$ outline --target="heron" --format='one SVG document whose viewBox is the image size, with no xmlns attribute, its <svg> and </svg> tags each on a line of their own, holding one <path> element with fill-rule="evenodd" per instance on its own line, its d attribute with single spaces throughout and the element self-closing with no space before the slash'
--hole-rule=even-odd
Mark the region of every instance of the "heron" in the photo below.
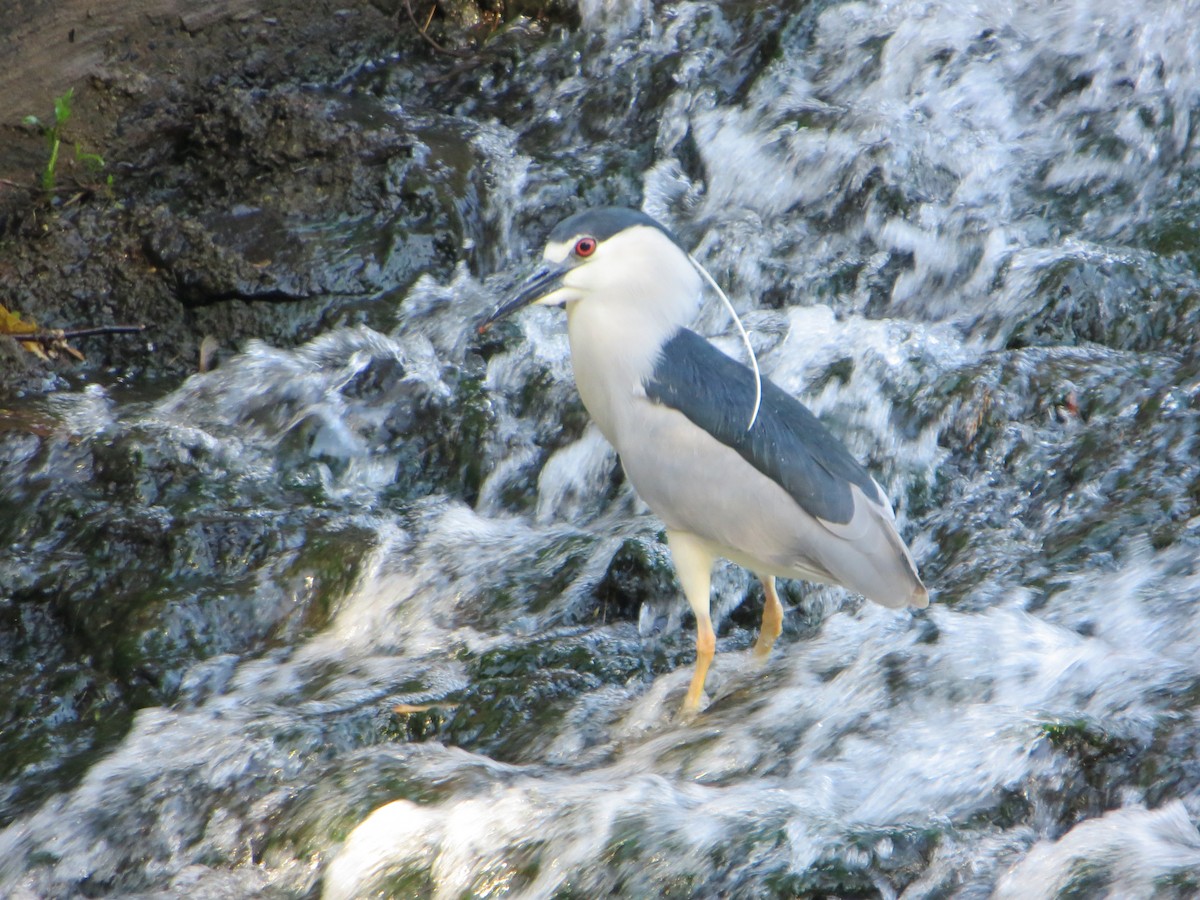
<svg viewBox="0 0 1200 900">
<path fill-rule="evenodd" d="M 760 374 L 752 350 L 750 367 L 731 357 L 689 328 L 702 305 L 705 281 L 721 290 L 672 232 L 646 213 L 622 207 L 600 207 L 569 215 L 550 232 L 540 266 L 513 298 L 494 310 L 481 328 L 532 304 L 565 308 L 574 379 L 592 421 L 616 451 L 629 482 L 651 511 L 662 520 L 676 574 L 696 621 L 696 663 L 681 709 L 687 715 L 698 713 L 717 642 L 710 615 L 711 574 L 717 559 L 726 559 L 751 571 L 763 585 L 765 602 L 754 654 L 765 659 L 782 631 L 783 608 L 776 589 L 777 577 L 843 586 L 889 608 L 925 608 L 930 600 L 910 551 L 898 533 L 893 508 L 877 481 L 799 400 Z"/>
</svg>

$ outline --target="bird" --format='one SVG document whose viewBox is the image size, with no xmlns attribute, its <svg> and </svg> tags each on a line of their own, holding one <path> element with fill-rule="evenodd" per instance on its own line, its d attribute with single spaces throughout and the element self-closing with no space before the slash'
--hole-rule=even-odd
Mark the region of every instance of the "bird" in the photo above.
<svg viewBox="0 0 1200 900">
<path fill-rule="evenodd" d="M 750 367 L 728 355 L 689 328 L 702 306 L 705 280 L 719 288 L 670 230 L 641 210 L 613 206 L 585 209 L 564 219 L 548 234 L 541 265 L 512 298 L 500 304 L 480 326 L 480 332 L 526 305 L 565 307 L 574 380 L 589 416 L 617 453 L 627 478 L 646 505 L 663 523 L 674 570 L 696 621 L 696 663 L 680 712 L 697 715 L 717 643 L 710 612 L 711 575 L 717 559 L 726 559 L 751 571 L 761 581 L 766 599 L 754 654 L 765 660 L 782 630 L 783 608 L 776 589 L 777 577 L 843 586 L 889 608 L 926 608 L 930 599 L 909 549 L 898 534 L 893 508 L 876 480 L 801 402 Z"/>
</svg>

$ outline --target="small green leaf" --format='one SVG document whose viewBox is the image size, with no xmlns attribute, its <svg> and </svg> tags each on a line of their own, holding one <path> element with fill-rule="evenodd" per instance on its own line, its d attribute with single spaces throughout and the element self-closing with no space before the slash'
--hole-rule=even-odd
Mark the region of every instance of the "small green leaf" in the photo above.
<svg viewBox="0 0 1200 900">
<path fill-rule="evenodd" d="M 98 154 L 83 151 L 80 144 L 76 141 L 75 146 L 75 152 L 76 160 L 86 166 L 90 173 L 95 174 L 105 167 L 104 159 Z"/>
<path fill-rule="evenodd" d="M 56 125 L 61 127 L 69 118 L 71 114 L 71 102 L 73 95 L 73 87 L 55 99 L 55 115 Z"/>
</svg>

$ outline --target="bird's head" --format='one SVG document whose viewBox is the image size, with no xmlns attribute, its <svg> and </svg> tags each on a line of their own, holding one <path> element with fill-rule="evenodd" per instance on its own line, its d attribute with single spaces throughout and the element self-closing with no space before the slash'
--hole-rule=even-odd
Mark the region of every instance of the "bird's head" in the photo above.
<svg viewBox="0 0 1200 900">
<path fill-rule="evenodd" d="M 551 232 L 543 254 L 543 263 L 512 299 L 495 309 L 483 327 L 527 305 L 565 306 L 570 310 L 577 304 L 603 304 L 613 307 L 612 314 L 645 316 L 661 321 L 665 327 L 679 327 L 689 323 L 699 306 L 702 285 L 699 276 L 687 253 L 661 224 L 640 211 L 617 207 L 602 207 L 577 213 L 560 222 Z"/>
</svg>

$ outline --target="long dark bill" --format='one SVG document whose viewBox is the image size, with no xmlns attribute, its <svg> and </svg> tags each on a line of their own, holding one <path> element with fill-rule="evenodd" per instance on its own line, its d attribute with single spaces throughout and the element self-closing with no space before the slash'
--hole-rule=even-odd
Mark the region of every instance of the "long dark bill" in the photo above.
<svg viewBox="0 0 1200 900">
<path fill-rule="evenodd" d="M 533 303 L 561 287 L 563 277 L 570 268 L 561 264 L 548 264 L 536 272 L 529 278 L 515 297 L 496 308 L 478 328 L 478 333 L 483 334 L 498 320 L 520 309 Z"/>
</svg>

